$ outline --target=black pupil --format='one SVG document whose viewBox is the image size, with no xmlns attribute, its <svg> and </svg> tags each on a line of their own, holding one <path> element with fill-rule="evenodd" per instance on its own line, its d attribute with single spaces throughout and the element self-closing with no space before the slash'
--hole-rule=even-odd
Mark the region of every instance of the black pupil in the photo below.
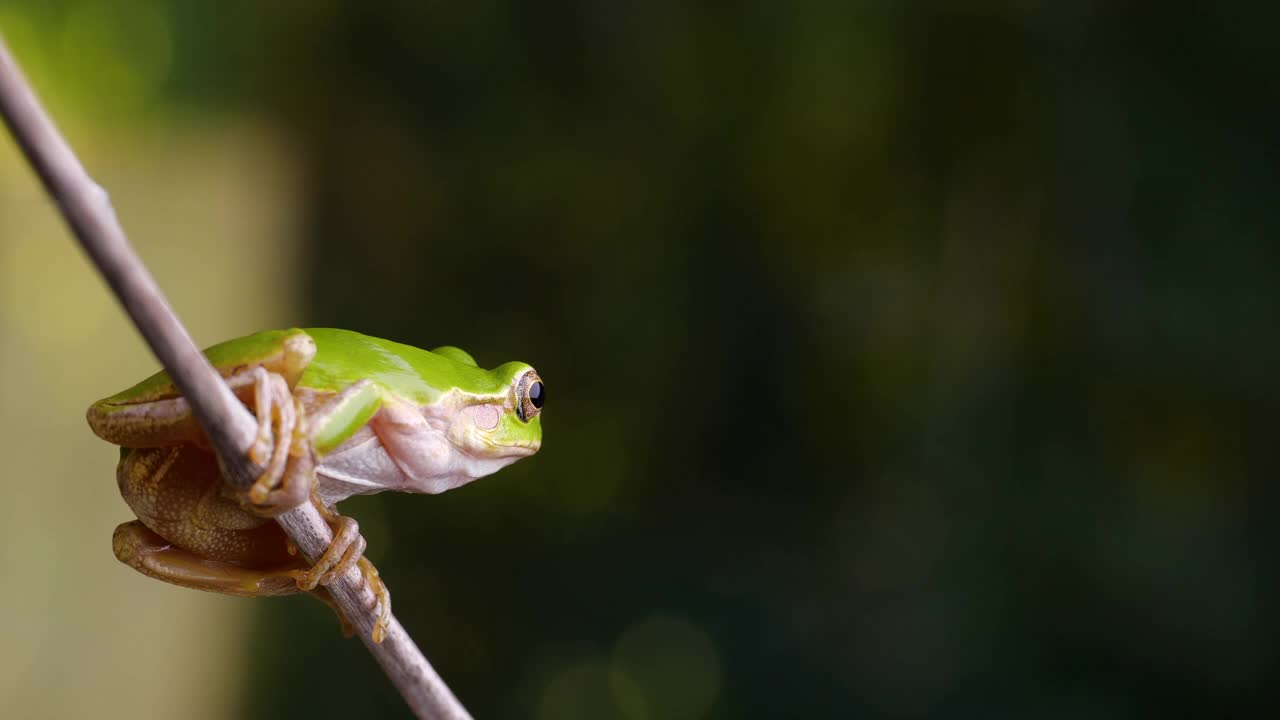
<svg viewBox="0 0 1280 720">
<path fill-rule="evenodd" d="M 533 406 L 538 409 L 542 409 L 545 399 L 545 391 L 542 382 L 535 382 L 528 388 L 528 399 Z"/>
</svg>

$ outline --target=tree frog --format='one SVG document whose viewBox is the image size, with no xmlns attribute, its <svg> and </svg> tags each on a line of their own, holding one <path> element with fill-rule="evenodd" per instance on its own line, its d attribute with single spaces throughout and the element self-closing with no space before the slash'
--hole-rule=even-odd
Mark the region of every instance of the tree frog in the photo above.
<svg viewBox="0 0 1280 720">
<path fill-rule="evenodd" d="M 365 543 L 354 520 L 336 513 L 335 504 L 349 496 L 390 490 L 437 494 L 493 472 L 541 448 L 541 411 L 547 394 L 539 375 L 526 363 L 510 362 L 485 371 L 465 351 L 448 346 L 429 351 L 344 330 L 319 328 L 266 331 L 215 345 L 204 352 L 238 397 L 257 415 L 258 433 L 247 453 L 267 470 L 249 489 L 234 490 L 224 483 L 207 439 L 166 372 L 158 373 L 130 388 L 92 404 L 86 417 L 97 436 L 122 447 L 116 476 L 122 496 L 138 519 L 116 528 L 112 546 L 118 559 L 146 575 L 182 586 L 242 596 L 266 596 L 308 591 L 334 607 L 323 586 L 358 565 L 379 601 L 379 620 L 372 635 L 380 642 L 390 616 L 389 595 L 364 555 Z M 315 565 L 309 567 L 270 516 L 311 501 L 334 527 L 334 542 Z"/>
</svg>

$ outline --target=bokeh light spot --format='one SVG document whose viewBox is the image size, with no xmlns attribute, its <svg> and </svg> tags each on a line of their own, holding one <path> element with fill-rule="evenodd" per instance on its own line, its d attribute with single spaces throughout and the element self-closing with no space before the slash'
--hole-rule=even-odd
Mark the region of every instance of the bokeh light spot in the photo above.
<svg viewBox="0 0 1280 720">
<path fill-rule="evenodd" d="M 571 666 L 555 674 L 544 688 L 539 705 L 538 717 L 542 720 L 606 720 L 626 717 L 619 713 L 610 690 L 610 673 L 602 662 L 585 662 Z"/>
<path fill-rule="evenodd" d="M 686 620 L 659 616 L 641 622 L 628 629 L 619 640 L 612 657 L 610 676 L 615 699 L 630 720 L 678 720 L 704 717 L 717 696 L 720 686 L 720 664 L 714 644 L 707 633 Z"/>
</svg>

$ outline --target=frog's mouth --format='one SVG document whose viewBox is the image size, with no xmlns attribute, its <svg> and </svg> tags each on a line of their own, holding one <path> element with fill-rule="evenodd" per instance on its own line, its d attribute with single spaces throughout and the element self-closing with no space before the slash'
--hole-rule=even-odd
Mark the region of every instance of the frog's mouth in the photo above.
<svg viewBox="0 0 1280 720">
<path fill-rule="evenodd" d="M 488 442 L 486 446 L 488 453 L 487 457 L 496 458 L 519 458 L 531 456 L 537 452 L 540 448 L 540 443 L 518 442 L 520 443 L 500 443 Z"/>
</svg>

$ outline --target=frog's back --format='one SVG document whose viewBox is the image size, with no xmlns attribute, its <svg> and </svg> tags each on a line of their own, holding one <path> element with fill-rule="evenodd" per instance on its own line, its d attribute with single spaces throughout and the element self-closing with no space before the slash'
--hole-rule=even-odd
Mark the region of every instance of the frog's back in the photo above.
<svg viewBox="0 0 1280 720">
<path fill-rule="evenodd" d="M 221 376 L 228 377 L 247 367 L 277 364 L 282 359 L 284 345 L 287 338 L 303 331 L 296 329 L 264 331 L 219 343 L 204 350 L 204 354 Z M 179 394 L 167 372 L 161 370 L 133 386 L 102 400 L 98 404 L 134 404 L 175 397 Z"/>
<path fill-rule="evenodd" d="M 262 365 L 272 369 L 297 366 L 286 362 L 285 345 L 290 337 L 304 333 L 314 340 L 317 350 L 299 378 L 296 385 L 322 393 L 336 392 L 364 378 L 369 378 L 407 400 L 420 404 L 429 404 L 450 388 L 465 387 L 481 392 L 488 388 L 495 392 L 499 390 L 491 373 L 415 347 L 346 330 L 330 328 L 293 329 L 264 331 L 219 343 L 204 350 L 204 354 L 223 377 L 228 377 L 246 368 Z M 178 396 L 177 391 L 167 373 L 162 371 L 123 391 L 103 400 L 98 404 L 133 404 Z"/>
<path fill-rule="evenodd" d="M 420 404 L 429 404 L 449 389 L 461 387 L 477 391 L 500 391 L 501 387 L 489 372 L 419 348 L 346 330 L 330 328 L 306 328 L 305 332 L 315 340 L 317 348 L 315 357 L 299 379 L 298 386 L 319 391 L 338 391 L 366 377 L 405 399 Z"/>
</svg>

